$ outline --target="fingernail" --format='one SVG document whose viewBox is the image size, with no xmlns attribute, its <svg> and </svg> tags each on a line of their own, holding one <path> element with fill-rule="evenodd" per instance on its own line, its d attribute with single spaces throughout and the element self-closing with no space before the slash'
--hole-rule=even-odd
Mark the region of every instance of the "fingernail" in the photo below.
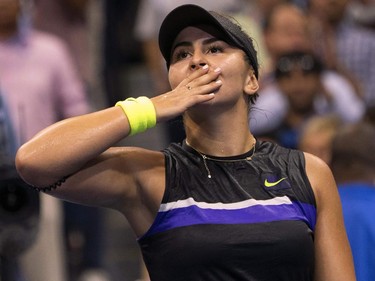
<svg viewBox="0 0 375 281">
<path fill-rule="evenodd" d="M 215 69 L 214 72 L 221 72 L 221 67 L 220 69 L 219 67 Z"/>
<path fill-rule="evenodd" d="M 215 83 L 220 84 L 223 82 L 220 80 L 216 80 Z"/>
<path fill-rule="evenodd" d="M 201 68 L 205 70 L 206 68 L 207 70 L 209 66 L 206 64 Z"/>
</svg>

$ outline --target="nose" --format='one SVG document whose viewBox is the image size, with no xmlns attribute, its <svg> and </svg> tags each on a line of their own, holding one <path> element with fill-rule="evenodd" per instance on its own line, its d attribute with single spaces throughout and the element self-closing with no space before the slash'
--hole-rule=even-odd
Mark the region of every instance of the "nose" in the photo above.
<svg viewBox="0 0 375 281">
<path fill-rule="evenodd" d="M 202 67 L 206 65 L 206 63 L 200 63 L 198 64 L 191 64 L 191 69 L 194 70 Z"/>
<path fill-rule="evenodd" d="M 203 53 L 199 51 L 195 51 L 194 54 L 191 59 L 190 64 L 190 68 L 191 70 L 195 70 L 200 68 L 206 65 L 207 63 L 206 58 L 205 60 L 204 55 Z"/>
</svg>

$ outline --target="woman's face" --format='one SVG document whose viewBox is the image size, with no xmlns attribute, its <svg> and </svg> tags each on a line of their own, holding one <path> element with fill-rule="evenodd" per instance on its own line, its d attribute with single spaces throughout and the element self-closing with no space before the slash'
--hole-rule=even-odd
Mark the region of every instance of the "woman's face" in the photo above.
<svg viewBox="0 0 375 281">
<path fill-rule="evenodd" d="M 207 64 L 211 72 L 217 68 L 221 68 L 221 73 L 218 79 L 222 80 L 222 85 L 216 93 L 215 102 L 224 101 L 236 97 L 242 96 L 247 90 L 246 86 L 249 82 L 254 84 L 256 83 L 253 93 L 257 91 L 257 81 L 254 75 L 251 66 L 245 61 L 245 54 L 242 50 L 232 46 L 225 42 L 219 39 L 220 35 L 214 30 L 210 30 L 209 27 L 202 27 L 203 29 L 195 27 L 187 27 L 181 31 L 176 38 L 172 49 L 170 69 L 169 70 L 169 79 L 172 89 L 178 86 L 182 80 L 189 76 L 194 71 Z"/>
</svg>

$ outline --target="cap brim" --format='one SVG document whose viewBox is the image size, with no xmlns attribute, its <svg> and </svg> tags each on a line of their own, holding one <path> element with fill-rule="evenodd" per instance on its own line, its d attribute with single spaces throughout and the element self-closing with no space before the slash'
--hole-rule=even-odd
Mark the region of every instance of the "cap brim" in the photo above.
<svg viewBox="0 0 375 281">
<path fill-rule="evenodd" d="M 180 31 L 189 26 L 194 26 L 198 25 L 205 24 L 211 25 L 216 27 L 225 34 L 227 34 L 226 30 L 222 27 L 218 20 L 208 11 L 199 6 L 191 4 L 187 4 L 178 7 L 171 11 L 166 17 L 162 23 L 159 33 L 159 48 L 168 65 L 171 54 L 173 42 Z"/>
</svg>

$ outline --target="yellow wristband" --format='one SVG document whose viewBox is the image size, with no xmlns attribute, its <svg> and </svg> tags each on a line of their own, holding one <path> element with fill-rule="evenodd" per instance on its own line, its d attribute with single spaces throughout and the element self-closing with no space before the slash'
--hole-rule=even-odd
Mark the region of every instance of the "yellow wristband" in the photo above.
<svg viewBox="0 0 375 281">
<path fill-rule="evenodd" d="M 144 96 L 142 96 L 137 98 L 138 103 L 142 106 L 142 110 L 144 110 L 146 116 L 147 122 L 147 129 L 150 128 L 154 127 L 156 124 L 156 113 L 155 108 L 153 104 L 149 98 Z"/>
<path fill-rule="evenodd" d="M 152 102 L 149 98 L 143 96 L 136 98 L 127 98 L 126 100 L 117 102 L 115 105 L 121 107 L 127 117 L 130 127 L 130 135 L 134 135 L 138 133 L 144 132 L 146 130 L 155 126 L 156 124 L 156 112 L 154 106 Z"/>
</svg>

